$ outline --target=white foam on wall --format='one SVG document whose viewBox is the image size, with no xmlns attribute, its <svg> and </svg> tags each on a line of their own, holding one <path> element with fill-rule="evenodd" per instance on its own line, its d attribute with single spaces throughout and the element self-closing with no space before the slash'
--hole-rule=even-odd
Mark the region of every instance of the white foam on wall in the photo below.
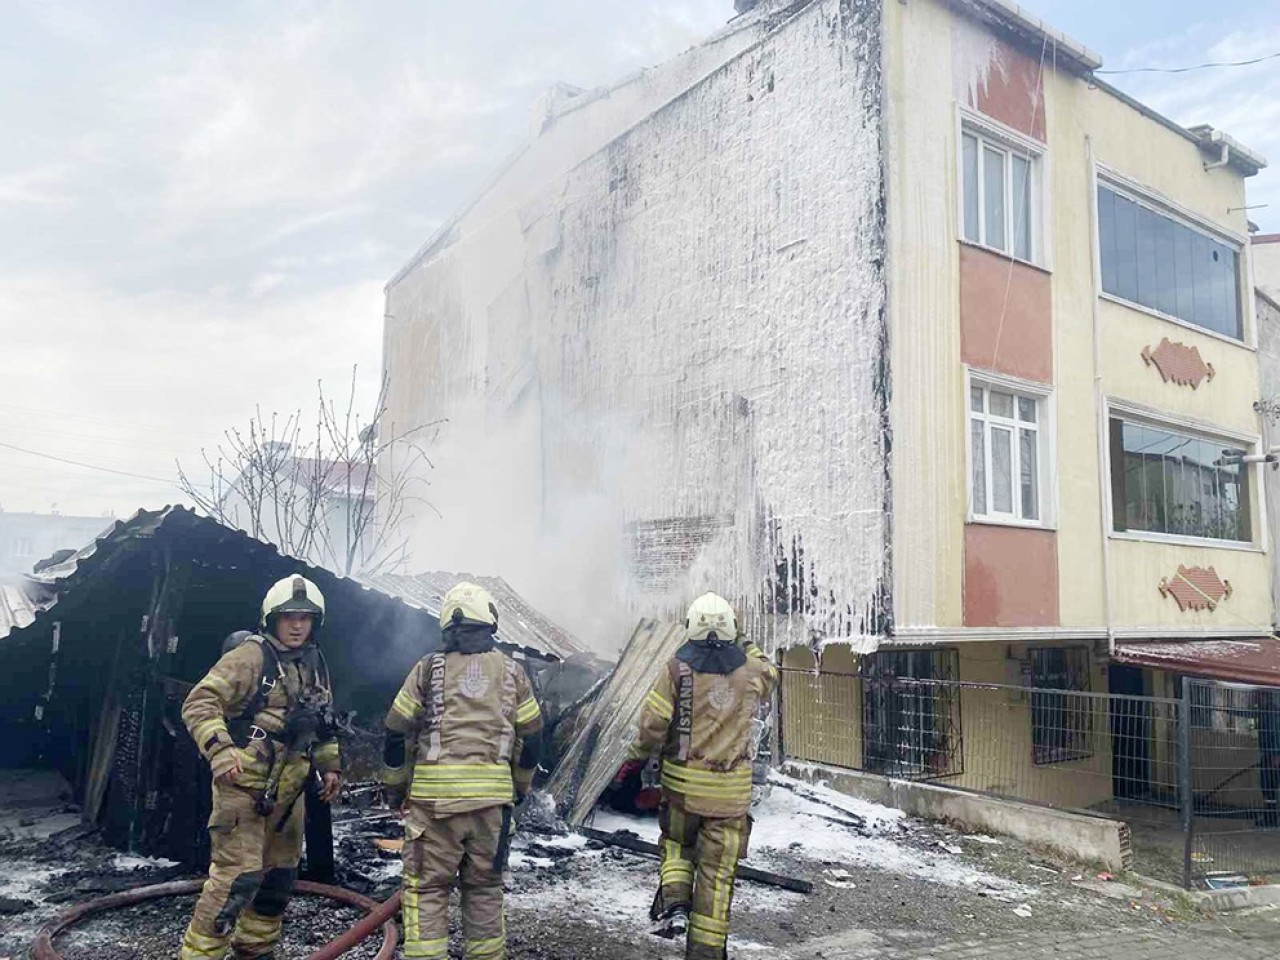
<svg viewBox="0 0 1280 960">
<path fill-rule="evenodd" d="M 713 588 L 744 604 L 757 632 L 779 643 L 850 640 L 873 647 L 883 626 L 889 516 L 883 430 L 884 290 L 882 237 L 878 4 L 872 0 L 822 0 L 577 166 L 504 209 L 460 220 L 450 240 L 389 288 L 386 354 L 395 416 L 402 422 L 448 417 L 430 495 L 446 518 L 420 515 L 416 565 L 496 572 L 588 640 L 604 646 L 634 614 L 676 611 L 696 591 Z M 713 518 L 715 533 L 690 560 L 682 578 L 659 589 L 630 577 L 627 523 L 671 518 Z M 805 609 L 796 617 L 771 617 L 774 536 L 803 546 Z"/>
</svg>

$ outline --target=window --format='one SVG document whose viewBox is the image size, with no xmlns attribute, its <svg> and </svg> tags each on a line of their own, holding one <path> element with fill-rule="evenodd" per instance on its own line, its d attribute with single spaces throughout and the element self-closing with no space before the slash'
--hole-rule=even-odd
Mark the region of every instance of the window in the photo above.
<svg viewBox="0 0 1280 960">
<path fill-rule="evenodd" d="M 1093 754 L 1093 701 L 1087 694 L 1091 687 L 1089 653 L 1088 647 L 1044 648 L 1031 650 L 1032 685 L 1036 688 L 1031 697 L 1033 763 L 1048 764 L 1087 758 Z"/>
<path fill-rule="evenodd" d="M 1248 469 L 1231 458 L 1244 456 L 1246 451 L 1225 441 L 1206 439 L 1163 428 L 1113 417 L 1110 423 L 1110 438 L 1113 505 L 1113 528 L 1118 532 L 1135 531 L 1247 543 L 1252 540 Z"/>
<path fill-rule="evenodd" d="M 1197 730 L 1211 730 L 1223 733 L 1247 733 L 1257 729 L 1260 712 L 1271 709 L 1271 704 L 1276 701 L 1261 688 L 1181 676 L 1180 681 L 1188 686 L 1191 705 L 1191 728 Z"/>
<path fill-rule="evenodd" d="M 1011 146 L 967 126 L 962 133 L 963 204 L 963 235 L 965 239 L 1012 255 L 1024 261 L 1036 261 L 1036 191 L 1038 156 L 1028 149 Z"/>
<path fill-rule="evenodd" d="M 1098 186 L 1100 249 L 1102 289 L 1109 294 L 1231 338 L 1243 339 L 1240 303 L 1240 249 L 1138 201 L 1103 183 Z"/>
<path fill-rule="evenodd" d="M 897 777 L 932 778 L 957 775 L 962 772 L 962 755 L 959 688 L 955 681 L 958 674 L 958 651 L 951 648 L 914 651 L 883 651 L 868 658 L 864 666 L 863 707 L 864 766 L 869 771 Z"/>
<path fill-rule="evenodd" d="M 1047 430 L 1045 397 L 1020 392 L 994 384 L 972 380 L 970 386 L 970 469 L 972 514 L 976 518 L 1035 523 L 1044 521 L 1045 449 Z"/>
</svg>

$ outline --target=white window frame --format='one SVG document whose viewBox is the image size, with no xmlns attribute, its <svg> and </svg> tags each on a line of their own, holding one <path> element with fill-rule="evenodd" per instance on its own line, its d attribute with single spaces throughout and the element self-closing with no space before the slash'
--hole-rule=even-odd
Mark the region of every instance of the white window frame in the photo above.
<svg viewBox="0 0 1280 960">
<path fill-rule="evenodd" d="M 1248 238 L 1211 221 L 1149 187 L 1101 163 L 1095 163 L 1092 199 L 1094 224 L 1092 241 L 1094 249 L 1097 296 L 1102 299 L 1160 319 L 1192 332 L 1238 347 L 1257 351 L 1257 332 L 1254 305 L 1251 247 Z M 1104 187 L 1138 205 L 1222 244 L 1236 248 L 1239 256 L 1238 299 L 1241 312 L 1241 336 L 1237 338 L 1203 326 L 1104 290 L 1101 254 L 1101 222 L 1098 207 L 1098 190 Z"/>
<path fill-rule="evenodd" d="M 1056 407 L 1053 389 L 1050 385 L 966 367 L 964 382 L 964 433 L 966 476 L 966 517 L 969 524 L 1010 526 L 1035 529 L 1056 529 L 1057 515 L 1056 424 Z M 972 424 L 979 416 L 984 423 L 984 463 L 987 505 L 993 498 L 992 445 L 990 441 L 990 428 L 993 418 L 989 411 L 989 396 L 992 389 L 1027 399 L 1036 401 L 1037 412 L 1039 519 L 1026 519 L 1021 516 L 1020 463 L 1021 453 L 1016 432 L 1020 422 L 1015 418 L 1005 423 L 1006 418 L 994 417 L 1000 425 L 1015 428 L 1012 446 L 1012 464 L 1014 503 L 1014 513 L 976 512 L 974 502 L 974 465 L 972 443 Z M 977 415 L 971 408 L 971 392 L 976 387 L 985 389 L 984 411 Z"/>
<path fill-rule="evenodd" d="M 1013 260 L 1046 270 L 1050 269 L 1047 240 L 1049 220 L 1046 189 L 1048 157 L 1046 145 L 960 105 L 958 112 L 956 143 L 956 188 L 957 203 L 956 235 L 962 243 L 984 249 Z M 984 145 L 1006 154 L 1004 183 L 1005 201 L 1005 230 L 1007 250 L 986 242 Z M 1015 254 L 1014 229 L 1014 213 L 1012 199 L 1012 155 L 1028 160 L 1030 167 L 1030 231 L 1031 255 L 1030 259 Z M 967 135 L 977 138 L 979 163 L 977 182 L 979 240 L 967 238 L 965 224 L 965 199 L 964 139 Z"/>
<path fill-rule="evenodd" d="M 1107 507 L 1107 534 L 1109 539 L 1171 545 L 1190 546 L 1207 549 L 1261 553 L 1268 525 L 1266 498 L 1262 491 L 1265 478 L 1259 465 L 1249 465 L 1250 477 L 1249 487 L 1251 527 L 1249 541 L 1236 541 L 1148 531 L 1116 531 L 1112 473 L 1114 466 L 1109 438 L 1110 424 L 1113 418 L 1242 448 L 1249 454 L 1256 454 L 1263 442 L 1261 435 L 1243 433 L 1192 418 L 1177 416 L 1138 404 L 1108 397 L 1104 406 L 1104 422 L 1108 435 L 1105 446 L 1106 454 L 1105 495 Z"/>
</svg>

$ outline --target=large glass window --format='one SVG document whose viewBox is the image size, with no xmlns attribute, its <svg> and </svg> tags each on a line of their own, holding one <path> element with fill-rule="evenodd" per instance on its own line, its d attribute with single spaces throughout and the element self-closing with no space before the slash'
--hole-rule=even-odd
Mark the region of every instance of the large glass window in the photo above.
<svg viewBox="0 0 1280 960">
<path fill-rule="evenodd" d="M 1243 338 L 1239 292 L 1240 250 L 1137 201 L 1102 183 L 1098 190 L 1102 285 L 1104 292 L 1235 339 Z"/>
<path fill-rule="evenodd" d="M 1225 443 L 1113 417 L 1110 427 L 1111 461 L 1113 496 L 1113 524 L 1116 531 L 1140 531 L 1248 543 L 1252 538 L 1248 468 L 1237 462 L 1247 451 Z"/>
<path fill-rule="evenodd" d="M 1023 150 L 1018 150 L 966 127 L 962 135 L 963 197 L 963 232 L 966 239 L 1028 261 L 1036 261 L 1035 167 L 1038 157 Z"/>
<path fill-rule="evenodd" d="M 1042 450 L 1045 399 L 974 381 L 970 390 L 971 499 L 974 517 L 1036 522 L 1043 521 L 1042 497 L 1044 468 Z"/>
</svg>

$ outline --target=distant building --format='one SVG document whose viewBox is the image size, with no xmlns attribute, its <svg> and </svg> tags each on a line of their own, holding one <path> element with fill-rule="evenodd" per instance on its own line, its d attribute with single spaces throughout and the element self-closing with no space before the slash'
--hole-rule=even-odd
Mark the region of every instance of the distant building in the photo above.
<svg viewBox="0 0 1280 960">
<path fill-rule="evenodd" d="M 1280 233 L 1274 234 L 1255 234 L 1251 239 L 1253 254 L 1254 277 L 1257 288 L 1273 302 L 1280 302 Z"/>
<path fill-rule="evenodd" d="M 294 455 L 287 443 L 264 444 L 262 458 L 239 476 L 221 502 L 221 512 L 226 524 L 279 547 L 282 551 L 347 574 L 378 565 L 385 557 L 372 555 L 378 548 L 376 532 L 377 480 L 367 464 Z"/>
<path fill-rule="evenodd" d="M 59 550 L 78 550 L 98 536 L 113 521 L 109 518 L 71 516 L 0 511 L 0 575 L 30 573 L 36 563 Z"/>
</svg>

